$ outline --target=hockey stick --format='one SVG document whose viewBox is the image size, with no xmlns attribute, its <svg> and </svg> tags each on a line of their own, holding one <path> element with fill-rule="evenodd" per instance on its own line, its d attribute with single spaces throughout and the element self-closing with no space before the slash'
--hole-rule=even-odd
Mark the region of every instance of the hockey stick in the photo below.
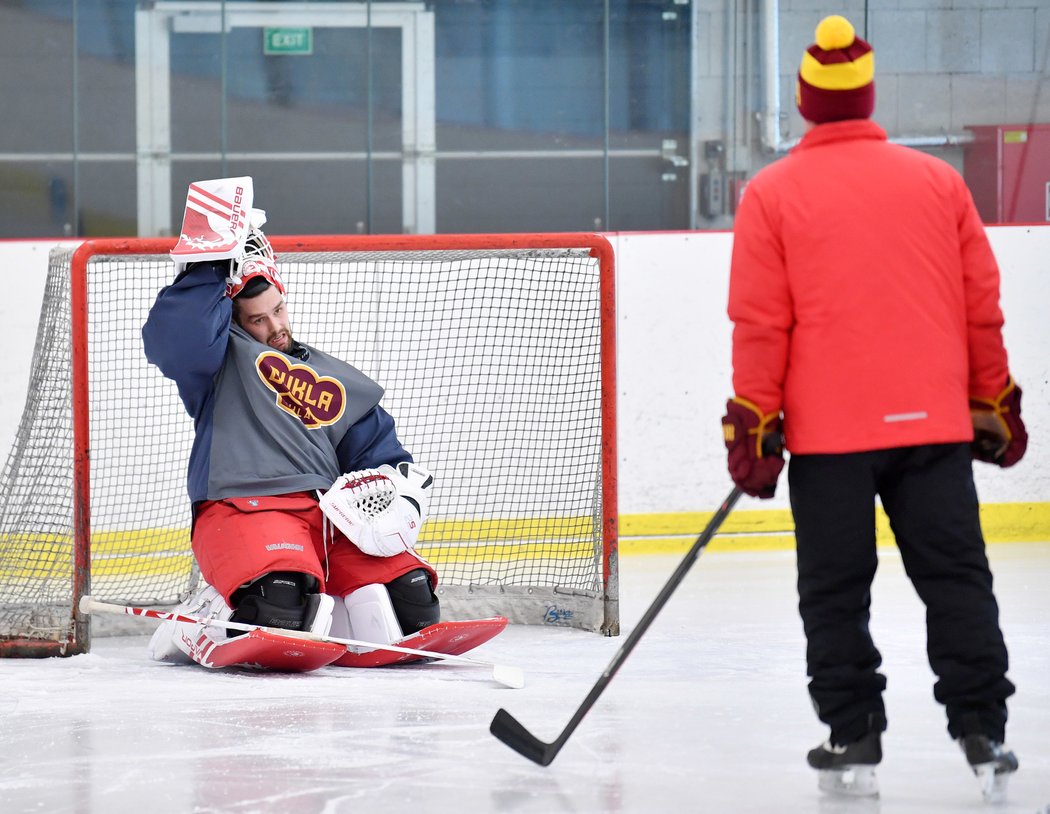
<svg viewBox="0 0 1050 814">
<path fill-rule="evenodd" d="M 594 704 L 685 576 L 738 500 L 742 493 L 738 486 L 733 488 L 707 525 L 607 667 L 559 736 L 551 743 L 541 741 L 504 709 L 500 707 L 490 725 L 490 732 L 507 745 L 525 757 L 542 766 L 550 764 L 589 710 Z"/>
<path fill-rule="evenodd" d="M 272 634 L 307 640 L 339 644 L 349 647 L 358 647 L 402 653 L 450 662 L 490 668 L 494 680 L 505 686 L 516 689 L 524 687 L 525 681 L 523 671 L 517 667 L 497 664 L 468 657 L 364 641 L 339 638 L 304 631 L 260 626 L 237 622 L 197 617 L 140 607 L 106 603 L 85 595 L 79 600 L 79 609 L 83 614 L 106 613 L 118 615 L 127 615 L 203 625 L 243 631 L 258 630 Z"/>
</svg>

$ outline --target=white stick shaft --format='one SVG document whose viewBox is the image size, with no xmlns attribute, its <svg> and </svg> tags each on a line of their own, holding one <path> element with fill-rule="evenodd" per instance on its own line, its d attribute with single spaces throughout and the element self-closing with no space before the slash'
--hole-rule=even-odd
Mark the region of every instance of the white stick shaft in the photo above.
<svg viewBox="0 0 1050 814">
<path fill-rule="evenodd" d="M 524 686 L 524 679 L 519 668 L 506 666 L 468 657 L 351 639 L 338 638 L 311 632 L 261 626 L 182 614 L 139 607 L 102 602 L 90 596 L 83 596 L 79 603 L 79 610 L 84 614 L 101 613 L 138 616 L 163 620 L 170 620 L 243 631 L 259 630 L 273 634 L 302 639 L 339 644 L 344 646 L 381 650 L 420 656 L 427 658 L 490 668 L 497 680 L 510 686 Z M 516 675 L 522 675 L 520 683 L 516 680 Z"/>
</svg>

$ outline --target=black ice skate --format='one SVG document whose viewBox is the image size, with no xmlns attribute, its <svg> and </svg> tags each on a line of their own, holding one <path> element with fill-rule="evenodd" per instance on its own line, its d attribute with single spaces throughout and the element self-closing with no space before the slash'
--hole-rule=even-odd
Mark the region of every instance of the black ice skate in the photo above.
<svg viewBox="0 0 1050 814">
<path fill-rule="evenodd" d="M 1000 802 L 1005 799 L 1006 785 L 1010 775 L 1018 769 L 1019 763 L 1013 752 L 1008 750 L 1005 745 L 984 735 L 971 734 L 959 738 L 958 742 L 980 784 L 983 796 L 987 802 Z"/>
<path fill-rule="evenodd" d="M 807 760 L 810 766 L 818 771 L 818 788 L 830 793 L 855 797 L 879 797 L 875 767 L 882 760 L 881 729 L 873 729 L 857 741 L 844 745 L 836 745 L 829 740 L 808 753 Z"/>
</svg>

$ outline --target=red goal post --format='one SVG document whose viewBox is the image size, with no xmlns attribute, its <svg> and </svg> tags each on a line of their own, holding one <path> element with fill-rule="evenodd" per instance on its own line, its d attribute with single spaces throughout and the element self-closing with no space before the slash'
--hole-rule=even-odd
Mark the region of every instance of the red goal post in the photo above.
<svg viewBox="0 0 1050 814">
<path fill-rule="evenodd" d="M 394 416 L 404 446 L 437 476 L 431 514 L 417 547 L 438 569 L 444 619 L 506 614 L 512 622 L 569 626 L 618 634 L 614 257 L 608 240 L 594 233 L 508 235 L 308 236 L 270 238 L 289 291 L 289 307 L 296 336 L 357 366 L 385 387 L 384 407 Z M 90 649 L 91 627 L 76 605 L 87 592 L 111 602 L 166 607 L 194 588 L 198 577 L 189 548 L 189 508 L 184 479 L 193 430 L 172 383 L 144 361 L 140 330 L 158 290 L 171 280 L 173 239 L 88 240 L 77 248 L 52 251 L 25 410 L 0 483 L 0 657 L 69 655 Z"/>
</svg>

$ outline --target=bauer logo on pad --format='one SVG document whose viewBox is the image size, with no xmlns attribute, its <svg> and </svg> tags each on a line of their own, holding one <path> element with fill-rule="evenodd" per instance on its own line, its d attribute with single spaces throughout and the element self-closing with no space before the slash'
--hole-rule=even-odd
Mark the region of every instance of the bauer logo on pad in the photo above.
<svg viewBox="0 0 1050 814">
<path fill-rule="evenodd" d="M 176 263 L 226 259 L 240 255 L 248 234 L 251 209 L 253 201 L 253 182 L 250 176 L 199 181 L 189 185 L 180 238 L 170 255 Z"/>
</svg>

